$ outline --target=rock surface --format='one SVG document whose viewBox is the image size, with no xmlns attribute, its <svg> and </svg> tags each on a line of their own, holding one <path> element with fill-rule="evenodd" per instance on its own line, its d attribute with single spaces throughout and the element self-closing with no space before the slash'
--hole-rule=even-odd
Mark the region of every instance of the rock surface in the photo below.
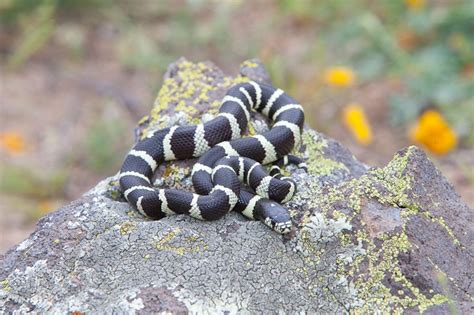
<svg viewBox="0 0 474 315">
<path fill-rule="evenodd" d="M 237 313 L 354 312 L 397 311 L 443 313 L 456 310 L 462 313 L 474 313 L 474 251 L 473 210 L 468 208 L 423 152 L 414 146 L 397 153 L 385 168 L 370 168 L 357 161 L 347 149 L 313 130 L 306 128 L 299 153 L 308 158 L 309 174 L 289 168 L 299 187 L 298 193 L 288 205 L 295 222 L 295 230 L 288 236 L 277 235 L 259 222 L 249 221 L 235 212 L 216 222 L 201 222 L 185 216 L 168 217 L 159 221 L 148 220 L 133 212 L 117 191 L 115 177 L 104 180 L 80 199 L 42 218 L 31 236 L 0 258 L 0 311 L 5 312 L 65 313 L 70 312 L 100 313 L 105 312 L 134 313 L 166 312 L 181 313 Z M 226 76 L 212 63 L 193 63 L 181 59 L 170 66 L 150 116 L 141 121 L 136 136 L 140 136 L 153 129 L 195 123 L 217 112 L 220 100 L 231 85 L 249 79 L 268 81 L 269 77 L 261 64 L 254 60 L 244 62 L 237 77 Z M 155 185 L 191 190 L 190 171 L 193 160 L 163 164 L 157 173 Z M 268 128 L 262 116 L 255 114 L 249 133 L 258 133 Z"/>
</svg>

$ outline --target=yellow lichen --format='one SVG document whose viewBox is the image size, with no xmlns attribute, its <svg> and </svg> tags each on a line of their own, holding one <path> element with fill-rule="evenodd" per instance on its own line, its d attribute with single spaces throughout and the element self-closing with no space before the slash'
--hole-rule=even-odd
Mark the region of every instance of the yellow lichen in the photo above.
<svg viewBox="0 0 474 315">
<path fill-rule="evenodd" d="M 140 119 L 138 123 L 139 126 L 142 125 L 149 120 L 149 115 L 146 115 Z"/>
<path fill-rule="evenodd" d="M 381 312 L 399 312 L 406 308 L 417 307 L 420 311 L 427 310 L 430 306 L 446 302 L 447 298 L 439 294 L 428 296 L 422 293 L 404 276 L 399 267 L 398 255 L 407 251 L 413 246 L 409 241 L 403 225 L 400 230 L 380 234 L 375 243 L 363 226 L 352 233 L 338 233 L 337 238 L 342 249 L 349 251 L 360 244 L 364 250 L 364 254 L 355 254 L 349 258 L 341 256 L 336 259 L 337 271 L 336 278 L 342 281 L 349 277 L 353 278 L 353 284 L 358 298 L 366 302 L 353 309 L 354 313 L 372 312 L 375 308 Z M 349 182 L 324 190 L 316 182 L 310 190 L 321 198 L 309 198 L 309 208 L 318 209 L 326 222 L 343 220 L 349 222 L 360 212 L 363 204 L 362 198 L 371 198 L 383 204 L 403 208 L 402 214 L 404 219 L 420 213 L 420 208 L 410 200 L 407 192 L 413 183 L 413 178 L 406 175 L 406 167 L 413 148 L 409 148 L 405 155 L 397 155 L 386 167 L 369 171 L 364 175 Z M 151 117 L 151 124 L 157 123 L 163 111 L 173 108 L 186 114 L 190 124 L 200 120 L 200 115 L 194 106 L 191 110 L 186 104 L 210 103 L 211 111 L 217 111 L 220 104 L 219 100 L 210 101 L 208 93 L 218 88 L 228 88 L 234 84 L 249 81 L 246 77 L 225 77 L 217 82 L 207 64 L 180 61 L 177 74 L 180 80 L 166 79 L 159 93 Z M 301 137 L 307 149 L 309 172 L 313 175 L 333 175 L 337 170 L 347 171 L 347 166 L 325 156 L 325 151 L 328 146 L 327 140 L 318 136 L 315 132 L 305 131 Z M 177 239 L 182 230 L 178 228 L 165 233 L 153 245 L 158 250 L 170 251 L 179 255 L 207 250 L 208 246 L 200 237 L 193 235 Z M 310 276 L 309 269 L 318 267 L 326 249 L 313 245 L 308 234 L 301 233 L 301 239 L 310 251 L 311 255 L 304 258 L 307 265 L 299 269 L 306 279 Z M 389 287 L 384 284 L 384 280 L 387 276 L 400 284 L 401 289 L 396 293 L 392 293 Z M 319 283 L 326 280 L 316 276 L 308 286 L 309 294 L 315 296 Z M 355 78 L 346 72 L 338 84 L 346 86 L 353 84 Z M 303 227 L 310 223 L 311 217 L 305 214 L 300 222 Z M 337 204 L 344 204 L 352 210 L 350 214 L 337 208 Z M 170 167 L 169 176 L 176 177 L 181 173 Z M 436 222 L 446 224 L 442 218 L 437 218 Z M 327 295 L 333 294 L 326 288 Z M 452 233 L 451 229 L 446 229 L 448 234 Z M 250 133 L 255 132 L 251 126 Z"/>
<path fill-rule="evenodd" d="M 175 77 L 165 79 L 154 103 L 153 109 L 150 114 L 150 126 L 144 130 L 143 135 L 145 135 L 152 129 L 160 129 L 165 127 L 166 120 L 160 123 L 160 118 L 164 117 L 164 111 L 172 109 L 176 112 L 180 112 L 184 114 L 186 119 L 190 125 L 200 123 L 202 113 L 197 110 L 196 106 L 188 106 L 187 104 L 199 105 L 200 104 L 206 104 L 206 112 L 212 114 L 216 114 L 220 105 L 220 100 L 216 100 L 210 101 L 209 93 L 218 89 L 226 89 L 235 84 L 250 81 L 247 77 L 240 76 L 234 77 L 225 77 L 221 80 L 215 77 L 215 71 L 208 65 L 201 62 L 195 63 L 185 60 L 180 60 L 177 65 L 178 70 Z"/>
<path fill-rule="evenodd" d="M 187 253 L 196 253 L 207 250 L 208 246 L 200 237 L 196 236 L 190 236 L 184 239 L 185 242 L 196 243 L 198 244 L 190 247 L 180 246 L 176 246 L 169 244 L 175 239 L 177 235 L 181 233 L 181 229 L 177 228 L 165 234 L 162 238 L 155 242 L 154 246 L 158 250 L 170 251 L 175 253 L 181 256 Z"/>
<path fill-rule="evenodd" d="M 199 236 L 188 236 L 190 237 L 186 237 L 185 240 L 187 242 L 197 242 L 195 241 L 199 240 Z"/>
<path fill-rule="evenodd" d="M 368 270 L 354 280 L 358 293 L 367 302 L 355 312 L 365 313 L 375 308 L 382 312 L 396 312 L 407 308 L 416 307 L 422 312 L 430 307 L 448 301 L 445 296 L 438 294 L 429 297 L 421 293 L 402 273 L 398 266 L 398 255 L 410 249 L 411 245 L 405 232 L 405 222 L 401 232 L 388 234 L 384 233 L 378 238 L 383 241 L 382 245 L 376 246 L 373 239 L 369 237 L 366 231 L 357 231 L 357 240 L 366 243 L 367 250 Z M 363 176 L 354 183 L 360 190 L 365 197 L 372 197 L 385 204 L 406 207 L 402 213 L 406 216 L 418 214 L 418 207 L 410 203 L 406 192 L 411 186 L 413 179 L 404 174 L 408 159 L 413 149 L 409 148 L 404 156 L 397 155 L 385 168 L 370 171 L 368 176 Z M 391 293 L 388 287 L 384 286 L 382 280 L 387 276 L 391 277 L 411 294 L 398 296 Z M 388 190 L 382 194 L 377 190 L 374 180 Z M 350 270 L 350 274 L 357 274 L 358 264 L 354 264 Z"/>
<path fill-rule="evenodd" d="M 328 145 L 327 140 L 318 136 L 314 131 L 308 130 L 304 130 L 302 136 L 303 144 L 307 146 L 307 150 L 308 160 L 307 159 L 308 169 L 309 173 L 322 176 L 332 174 L 336 170 L 342 169 L 343 170 L 347 170 L 347 167 L 339 161 L 333 160 L 324 156 L 324 150 Z"/>
<path fill-rule="evenodd" d="M 250 68 L 254 68 L 258 67 L 258 64 L 250 60 L 248 60 L 244 61 L 241 65 L 241 66 Z"/>
<path fill-rule="evenodd" d="M 124 221 L 120 226 L 120 233 L 122 236 L 128 234 L 133 231 L 136 227 L 136 223 L 131 221 Z"/>
<path fill-rule="evenodd" d="M 138 216 L 137 213 L 137 211 L 133 210 L 129 211 L 125 214 L 129 217 L 134 218 Z"/>
<path fill-rule="evenodd" d="M 426 211 L 422 213 L 423 217 L 428 219 L 432 222 L 439 224 L 446 232 L 450 237 L 452 240 L 454 245 L 456 246 L 460 246 L 461 244 L 459 240 L 457 239 L 452 230 L 446 223 L 443 217 L 437 217 L 432 214 L 432 213 Z"/>
<path fill-rule="evenodd" d="M 396 155 L 386 167 L 379 169 L 372 169 L 362 176 L 335 187 L 329 188 L 318 198 L 310 201 L 310 207 L 318 210 L 325 220 L 333 219 L 338 220 L 343 219 L 348 222 L 356 219 L 360 226 L 352 233 L 338 233 L 339 249 L 343 252 L 361 244 L 364 249 L 364 253 L 348 259 L 337 258 L 335 263 L 337 267 L 336 276 L 342 279 L 350 277 L 358 299 L 363 302 L 350 311 L 360 315 L 375 310 L 382 313 L 401 312 L 409 308 L 417 308 L 421 313 L 434 305 L 442 304 L 450 300 L 444 294 L 422 293 L 410 280 L 405 277 L 400 269 L 398 257 L 402 253 L 409 251 L 414 244 L 410 243 L 409 239 L 405 230 L 407 220 L 410 216 L 419 215 L 427 216 L 408 194 L 414 180 L 406 170 L 410 156 L 414 153 L 415 147 L 409 147 L 404 154 Z M 365 227 L 364 222 L 359 222 L 359 214 L 363 205 L 363 199 L 373 199 L 382 204 L 403 209 L 401 212 L 404 219 L 401 227 L 394 231 L 381 233 L 376 237 L 371 237 Z M 320 264 L 324 251 L 319 251 L 315 244 L 306 244 L 312 241 L 303 233 L 301 237 L 307 249 L 312 253 L 310 266 L 316 267 Z M 455 239 L 452 231 L 441 217 L 436 218 L 430 213 L 429 219 L 444 226 L 447 234 Z M 387 277 L 399 284 L 400 289 L 394 293 L 389 286 L 385 284 Z M 352 212 L 342 212 L 337 205 L 343 205 L 344 209 L 350 208 Z M 306 217 L 303 226 L 307 226 L 312 218 Z"/>
<path fill-rule="evenodd" d="M 474 302 L 474 296 L 465 291 L 462 287 L 462 286 L 457 283 L 452 277 L 448 277 L 446 273 L 443 271 L 441 269 L 438 265 L 434 263 L 430 257 L 427 257 L 428 260 L 433 266 L 436 269 L 438 282 L 439 282 L 443 289 L 444 293 L 448 293 L 448 297 L 451 293 L 448 285 L 448 281 L 449 279 L 449 284 L 459 289 L 459 291 L 464 291 L 464 295 L 469 299 Z M 452 303 L 452 301 L 449 302 Z"/>
<path fill-rule="evenodd" d="M 0 285 L 4 291 L 9 292 L 13 289 L 9 286 L 9 282 L 8 279 L 3 279 L 5 280 L 0 281 Z"/>
</svg>

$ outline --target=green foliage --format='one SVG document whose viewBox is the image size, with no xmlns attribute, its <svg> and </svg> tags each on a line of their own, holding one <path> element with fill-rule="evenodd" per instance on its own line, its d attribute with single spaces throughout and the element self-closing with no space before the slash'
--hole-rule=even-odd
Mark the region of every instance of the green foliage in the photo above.
<svg viewBox="0 0 474 315">
<path fill-rule="evenodd" d="M 394 125 L 413 123 L 420 111 L 429 106 L 439 107 L 461 136 L 472 140 L 474 121 L 471 114 L 473 103 L 474 42 L 471 37 L 474 26 L 474 0 L 455 0 L 444 3 L 426 1 L 423 7 L 415 9 L 409 7 L 405 1 L 337 0 L 330 1 L 310 0 L 279 0 L 268 6 L 269 13 L 262 15 L 251 34 L 229 22 L 246 21 L 245 17 L 238 16 L 240 8 L 251 4 L 245 1 L 191 1 L 176 3 L 161 1 L 142 1 L 139 6 L 135 1 L 89 0 L 5 0 L 0 6 L 0 24 L 19 33 L 7 62 L 11 69 L 21 65 L 49 42 L 52 37 L 56 38 L 63 25 L 62 20 L 74 23 L 70 18 L 83 20 L 98 17 L 97 21 L 107 20 L 113 24 L 118 35 L 113 48 L 122 64 L 131 69 L 146 71 L 157 78 L 177 56 L 184 55 L 194 59 L 212 59 L 220 66 L 229 69 L 243 59 L 259 54 L 268 67 L 275 84 L 291 91 L 295 86 L 306 84 L 301 72 L 318 72 L 323 67 L 338 64 L 350 66 L 355 69 L 359 84 L 388 78 L 400 81 L 403 91 L 387 95 L 391 110 L 390 119 Z M 306 42 L 282 42 L 278 48 L 274 43 L 276 27 L 282 24 L 291 31 L 315 29 L 315 37 L 308 37 Z M 80 56 L 82 52 L 81 35 L 61 34 L 71 39 L 65 43 L 73 54 Z M 291 54 L 295 43 L 304 53 Z M 289 60 L 294 57 L 302 57 L 296 61 Z M 305 87 L 307 91 L 320 89 Z M 315 91 L 312 99 L 319 99 Z"/>
<path fill-rule="evenodd" d="M 98 120 L 90 129 L 86 137 L 84 147 L 85 157 L 85 163 L 87 167 L 103 175 L 110 175 L 118 169 L 123 158 L 122 154 L 117 154 L 117 152 L 122 152 L 125 150 L 121 147 L 129 145 L 123 143 L 122 138 L 125 133 L 126 135 L 126 129 L 122 123 L 103 120 Z"/>
<path fill-rule="evenodd" d="M 21 64 L 42 47 L 47 42 L 51 35 L 54 28 L 54 21 L 53 17 L 56 9 L 56 2 L 52 0 L 48 1 L 44 0 L 37 5 L 32 5 L 32 8 L 28 15 L 29 23 L 22 25 L 22 31 L 21 40 L 18 41 L 13 53 L 10 57 L 7 63 L 9 68 L 14 68 Z M 6 17 L 18 14 L 17 11 L 13 11 L 9 14 L 7 13 Z M 27 10 L 28 9 L 21 6 L 18 8 Z"/>
<path fill-rule="evenodd" d="M 52 174 L 45 174 L 41 175 L 36 173 L 31 170 L 19 166 L 11 165 L 0 165 L 0 191 L 15 194 L 32 197 L 33 198 L 48 198 L 54 196 L 60 195 L 63 187 L 67 179 L 67 173 L 63 170 L 59 170 Z"/>
<path fill-rule="evenodd" d="M 395 124 L 405 124 L 414 121 L 420 112 L 428 106 L 435 106 L 441 109 L 461 136 L 468 136 L 473 133 L 474 121 L 471 117 L 469 107 L 473 108 L 473 79 L 472 70 L 474 59 L 474 42 L 471 37 L 474 26 L 474 2 L 469 0 L 453 1 L 448 5 L 437 5 L 426 2 L 426 6 L 416 10 L 408 8 L 402 1 L 382 1 L 375 3 L 368 1 L 345 1 L 346 7 L 338 7 L 337 1 L 328 3 L 305 1 L 282 1 L 278 3 L 285 10 L 298 14 L 309 15 L 315 20 L 321 19 L 321 14 L 314 13 L 319 9 L 323 12 L 329 12 L 329 17 L 322 20 L 327 26 L 321 40 L 333 58 L 341 63 L 354 66 L 361 82 L 366 82 L 386 77 L 399 78 L 404 90 L 402 94 L 387 95 L 391 106 L 391 121 Z M 403 36 L 408 37 L 409 42 L 404 42 Z"/>
<path fill-rule="evenodd" d="M 137 27 L 131 26 L 126 29 L 118 44 L 118 55 L 122 64 L 132 69 L 157 69 L 161 71 L 165 71 L 168 64 L 174 60 L 173 56 L 165 52 L 158 53 L 159 48 L 156 42 L 145 34 L 142 30 L 138 30 Z"/>
<path fill-rule="evenodd" d="M 298 1 L 290 0 L 280 0 L 277 2 L 281 12 L 295 17 L 301 19 L 311 21 L 313 20 L 326 25 L 330 25 L 339 19 L 345 18 L 363 10 L 360 1 L 354 0 L 335 0 L 331 1 L 309 0 L 302 0 Z"/>
<path fill-rule="evenodd" d="M 0 3 L 0 23 L 5 25 L 17 23 L 26 16 L 32 14 L 40 8 L 53 5 L 59 12 L 65 12 L 73 10 L 77 13 L 90 12 L 90 10 L 109 6 L 109 5 L 113 4 L 113 0 L 3 0 Z"/>
<path fill-rule="evenodd" d="M 472 29 L 474 29 L 474 6 L 472 1 L 465 1 L 457 6 L 451 6 L 438 10 L 429 10 L 417 17 L 412 16 L 410 21 L 416 33 L 425 35 L 430 39 L 414 48 L 409 61 L 403 67 L 403 79 L 406 83 L 407 98 L 411 98 L 408 102 L 417 101 L 418 107 L 432 104 L 442 109 L 445 114 L 461 135 L 467 135 L 472 133 L 472 128 L 465 127 L 470 123 L 472 127 L 474 120 L 466 123 L 466 119 L 472 119 L 468 113 L 473 111 L 468 109 L 469 105 L 462 105 L 468 103 L 474 106 L 473 78 L 462 74 L 467 67 L 471 66 L 474 59 L 474 47 L 472 43 Z M 396 102 L 392 97 L 392 118 L 400 117 L 403 111 L 405 118 L 400 120 L 394 119 L 396 123 L 403 123 L 414 119 L 417 113 L 406 112 L 407 102 Z"/>
<path fill-rule="evenodd" d="M 110 0 L 6 0 L 6 2 L 0 5 L 0 27 L 14 30 L 18 29 L 20 30 L 16 44 L 7 61 L 7 67 L 13 69 L 21 65 L 44 46 L 50 39 L 56 28 L 56 20 L 58 15 L 73 10 L 78 14 L 85 10 L 86 11 L 92 8 L 97 9 L 107 4 Z"/>
</svg>

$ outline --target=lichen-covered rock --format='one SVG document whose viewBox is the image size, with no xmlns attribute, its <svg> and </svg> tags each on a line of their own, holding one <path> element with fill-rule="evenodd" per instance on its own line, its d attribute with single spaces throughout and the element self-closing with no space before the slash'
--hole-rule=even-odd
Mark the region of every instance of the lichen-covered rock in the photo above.
<svg viewBox="0 0 474 315">
<path fill-rule="evenodd" d="M 201 222 L 186 216 L 169 217 L 158 221 L 147 220 L 132 210 L 117 191 L 115 177 L 104 180 L 80 199 L 44 217 L 33 234 L 3 256 L 0 265 L 0 309 L 4 312 L 66 313 L 71 312 L 102 313 L 200 312 L 241 313 L 352 312 L 356 313 L 405 311 L 414 312 L 473 312 L 474 254 L 473 210 L 468 208 L 421 150 L 411 147 L 398 152 L 385 168 L 369 168 L 359 162 L 340 144 L 308 128 L 303 135 L 303 144 L 297 151 L 308 158 L 309 174 L 289 168 L 300 189 L 294 199 L 288 203 L 296 226 L 294 232 L 286 236 L 276 234 L 259 222 L 250 221 L 234 212 L 215 222 Z M 142 120 L 136 134 L 138 139 L 153 129 L 178 124 L 191 124 L 215 115 L 226 89 L 235 83 L 250 79 L 268 81 L 269 77 L 260 63 L 254 60 L 244 62 L 238 77 L 227 76 L 211 63 L 194 63 L 181 59 L 170 66 L 150 116 Z M 190 167 L 194 161 L 182 161 L 163 164 L 157 172 L 155 185 L 191 190 Z M 268 128 L 264 119 L 255 113 L 249 133 L 260 132 Z"/>
</svg>

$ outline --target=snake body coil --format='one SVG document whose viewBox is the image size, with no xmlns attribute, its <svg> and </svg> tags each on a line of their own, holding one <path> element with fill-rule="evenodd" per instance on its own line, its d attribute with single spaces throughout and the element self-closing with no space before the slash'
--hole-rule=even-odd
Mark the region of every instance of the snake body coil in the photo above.
<svg viewBox="0 0 474 315">
<path fill-rule="evenodd" d="M 276 202 L 287 202 L 293 195 L 296 188 L 292 180 L 277 174 L 271 177 L 261 165 L 283 160 L 300 140 L 304 119 L 303 108 L 282 90 L 263 84 L 251 81 L 231 87 L 223 100 L 217 117 L 206 123 L 192 126 L 172 127 L 156 131 L 137 143 L 126 157 L 120 172 L 120 183 L 124 196 L 141 214 L 154 218 L 161 218 L 168 215 L 179 214 L 188 214 L 195 218 L 214 221 L 234 209 L 253 219 L 259 219 L 279 233 L 288 233 L 291 229 L 291 219 L 286 209 Z M 153 189 L 151 179 L 158 165 L 166 161 L 195 158 L 200 157 L 193 168 L 192 177 L 195 193 L 171 189 Z M 250 118 L 250 109 L 258 111 L 270 118 L 273 122 L 272 128 L 263 134 L 244 138 L 240 138 L 245 131 Z M 251 187 L 253 191 L 241 187 L 241 181 Z"/>
</svg>

